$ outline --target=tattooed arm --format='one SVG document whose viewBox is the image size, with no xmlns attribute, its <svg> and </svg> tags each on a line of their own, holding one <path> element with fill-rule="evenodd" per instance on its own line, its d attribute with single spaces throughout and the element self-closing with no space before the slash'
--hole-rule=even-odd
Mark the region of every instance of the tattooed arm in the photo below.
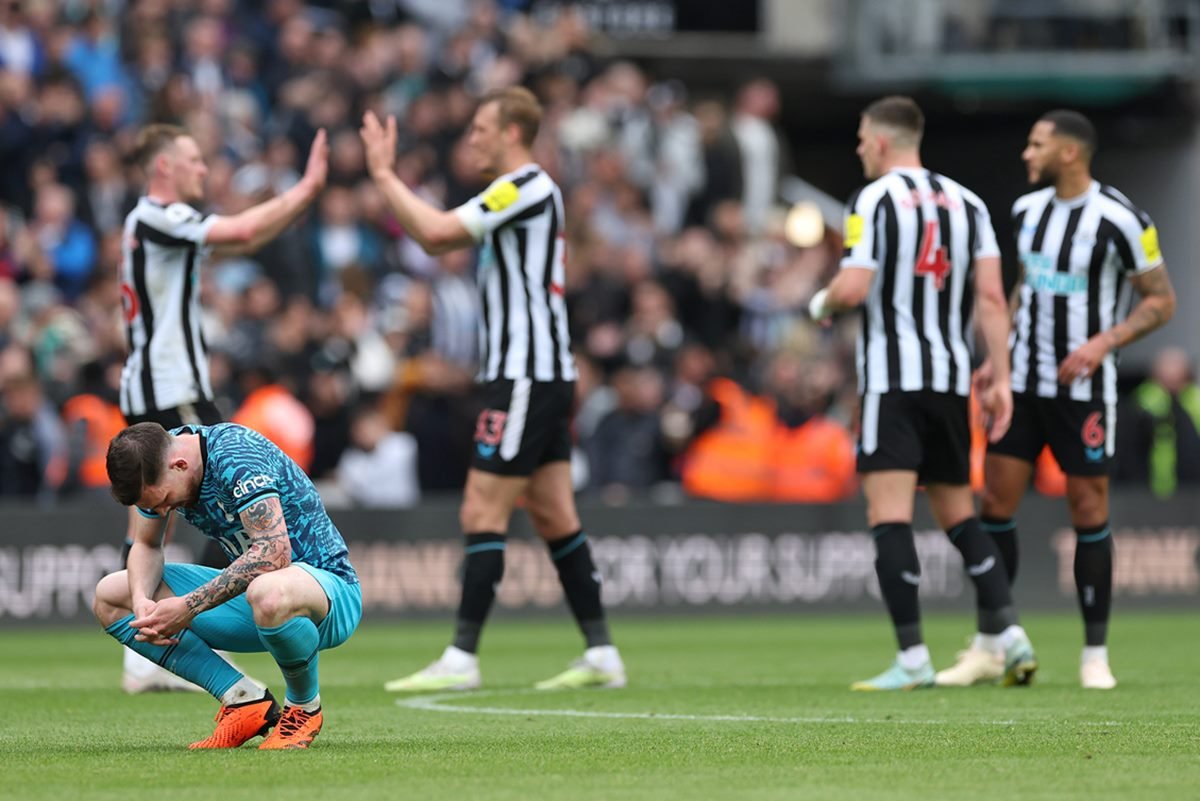
<svg viewBox="0 0 1200 801">
<path fill-rule="evenodd" d="M 1110 348 L 1117 349 L 1136 341 L 1165 324 L 1174 314 L 1176 303 L 1175 293 L 1164 265 L 1132 277 L 1129 281 L 1139 293 L 1139 301 L 1124 321 L 1106 331 L 1110 338 Z"/>
<path fill-rule="evenodd" d="M 279 497 L 269 497 L 252 504 L 241 513 L 241 521 L 250 541 L 246 551 L 209 582 L 183 597 L 192 616 L 219 605 L 245 592 L 251 581 L 262 574 L 287 567 L 291 562 L 291 546 Z"/>
<path fill-rule="evenodd" d="M 1165 266 L 1165 264 L 1134 276 L 1129 280 L 1139 293 L 1140 299 L 1124 321 L 1094 336 L 1067 357 L 1060 366 L 1059 379 L 1062 384 L 1068 384 L 1075 380 L 1092 375 L 1108 352 L 1124 346 L 1141 338 L 1165 324 L 1173 316 L 1176 305 L 1176 297 Z"/>
</svg>

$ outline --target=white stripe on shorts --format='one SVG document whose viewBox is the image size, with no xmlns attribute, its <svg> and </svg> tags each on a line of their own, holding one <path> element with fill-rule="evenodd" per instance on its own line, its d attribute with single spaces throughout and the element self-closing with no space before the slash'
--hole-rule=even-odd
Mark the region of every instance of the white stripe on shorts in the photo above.
<svg viewBox="0 0 1200 801">
<path fill-rule="evenodd" d="M 863 407 L 860 437 L 861 453 L 868 455 L 873 454 L 878 446 L 878 430 L 880 393 L 864 393 L 862 401 Z"/>
<path fill-rule="evenodd" d="M 513 387 L 510 399 L 510 404 L 505 422 L 499 453 L 502 460 L 510 461 L 519 453 L 527 417 L 532 381 L 528 378 L 518 378 L 513 380 Z"/>
</svg>

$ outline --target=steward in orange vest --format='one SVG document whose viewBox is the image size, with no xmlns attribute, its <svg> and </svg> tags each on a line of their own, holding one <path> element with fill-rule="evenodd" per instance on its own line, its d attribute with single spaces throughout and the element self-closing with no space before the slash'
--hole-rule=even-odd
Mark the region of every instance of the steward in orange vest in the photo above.
<svg viewBox="0 0 1200 801">
<path fill-rule="evenodd" d="M 682 468 L 683 488 L 693 496 L 736 502 L 834 502 L 851 496 L 855 490 L 855 460 L 852 439 L 841 426 L 819 414 L 792 428 L 781 420 L 774 400 L 750 394 L 730 379 L 718 378 L 709 383 L 708 394 L 719 405 L 720 415 L 715 425 L 697 436 L 685 453 Z"/>
</svg>

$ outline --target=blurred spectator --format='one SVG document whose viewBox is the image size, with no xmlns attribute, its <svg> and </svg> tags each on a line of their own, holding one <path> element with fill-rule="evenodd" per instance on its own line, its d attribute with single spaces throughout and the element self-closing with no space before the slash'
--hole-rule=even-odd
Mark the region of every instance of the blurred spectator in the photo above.
<svg viewBox="0 0 1200 801">
<path fill-rule="evenodd" d="M 769 501 L 830 503 L 849 498 L 856 489 L 854 444 L 848 430 L 824 415 L 830 397 L 839 380 L 836 367 L 826 359 L 812 361 L 795 352 L 782 351 L 773 358 L 768 369 L 763 396 L 751 394 L 727 378 L 715 378 L 708 386 L 708 396 L 720 408 L 710 429 L 701 429 L 683 456 L 682 477 L 685 490 L 693 496 L 729 501 Z M 701 406 L 696 417 L 712 420 L 712 412 Z"/>
<path fill-rule="evenodd" d="M 1117 481 L 1147 485 L 1158 498 L 1170 498 L 1182 487 L 1194 487 L 1200 484 L 1200 387 L 1196 383 L 1190 355 L 1182 349 L 1169 346 L 1155 356 L 1149 379 L 1136 389 L 1121 420 L 1119 438 L 1123 444 L 1117 467 Z"/>
<path fill-rule="evenodd" d="M 351 427 L 351 446 L 343 453 L 337 468 L 338 485 L 356 503 L 367 508 L 395 508 L 413 506 L 419 502 L 420 492 L 417 477 L 417 442 L 411 434 L 391 430 L 385 417 L 377 408 L 369 406 L 361 409 L 355 414 Z"/>
<path fill-rule="evenodd" d="M 641 366 L 627 366 L 618 370 L 614 376 L 615 407 L 600 420 L 592 434 L 582 445 L 588 457 L 590 483 L 608 502 L 622 502 L 633 492 L 646 491 L 667 478 L 666 459 L 659 424 L 659 414 L 664 398 L 663 380 L 657 369 Z"/>
<path fill-rule="evenodd" d="M 377 234 L 361 220 L 355 195 L 351 188 L 333 185 L 327 188 L 319 200 L 317 218 L 313 227 L 313 251 L 321 285 L 330 287 L 321 291 L 322 297 L 333 297 L 340 291 L 333 286 L 340 286 L 340 273 L 348 267 L 370 268 L 378 263 L 382 245 Z"/>
<path fill-rule="evenodd" d="M 33 75 L 38 71 L 43 54 L 40 45 L 27 25 L 23 13 L 23 3 L 18 0 L 8 0 L 0 6 L 0 68 L 25 77 Z"/>
<path fill-rule="evenodd" d="M 693 197 L 687 213 L 686 221 L 688 225 L 705 225 L 715 205 L 726 200 L 742 199 L 743 195 L 742 164 L 738 141 L 730 128 L 727 110 L 720 102 L 710 100 L 697 104 L 693 112 L 697 123 L 702 151 L 704 180 Z"/>
<path fill-rule="evenodd" d="M 60 184 L 50 184 L 39 188 L 35 200 L 35 214 L 30 224 L 30 229 L 48 260 L 50 275 L 39 277 L 51 278 L 69 302 L 76 300 L 82 292 L 96 261 L 96 241 L 92 232 L 76 215 L 75 199 L 68 188 Z"/>
<path fill-rule="evenodd" d="M 111 141 L 96 137 L 88 144 L 84 157 L 86 185 L 80 218 L 88 224 L 92 230 L 103 235 L 122 229 L 125 216 L 137 201 L 137 194 L 127 181 L 117 150 Z"/>
<path fill-rule="evenodd" d="M 732 130 L 740 148 L 742 157 L 743 199 L 747 228 L 755 234 L 765 226 L 768 212 L 776 203 L 781 166 L 781 142 L 772 122 L 779 113 L 780 102 L 778 89 L 770 80 L 760 78 L 743 85 L 738 93 L 732 125 Z"/>
<path fill-rule="evenodd" d="M 240 381 L 245 399 L 230 421 L 255 430 L 264 435 L 282 450 L 306 472 L 312 467 L 314 423 L 312 413 L 285 387 L 278 383 L 273 370 L 264 363 L 245 366 L 241 372 Z"/>
<path fill-rule="evenodd" d="M 355 400 L 352 381 L 347 370 L 339 364 L 336 356 L 323 349 L 312 356 L 312 372 L 308 377 L 305 401 L 314 418 L 313 457 L 310 474 L 315 478 L 323 478 L 333 473 L 350 441 L 350 410 Z"/>
<path fill-rule="evenodd" d="M 71 467 L 69 472 L 72 482 L 85 491 L 106 490 L 110 486 L 106 466 L 108 445 L 113 437 L 126 427 L 126 422 L 117 404 L 116 382 L 110 377 L 111 370 L 120 370 L 120 363 L 105 364 L 91 361 L 81 369 L 82 390 L 67 400 L 62 409 L 62 416 L 69 440 Z"/>
<path fill-rule="evenodd" d="M 55 408 L 45 398 L 35 375 L 24 373 L 7 378 L 0 393 L 0 496 L 34 499 L 43 504 L 52 504 L 68 476 L 69 454 L 65 428 Z"/>
</svg>

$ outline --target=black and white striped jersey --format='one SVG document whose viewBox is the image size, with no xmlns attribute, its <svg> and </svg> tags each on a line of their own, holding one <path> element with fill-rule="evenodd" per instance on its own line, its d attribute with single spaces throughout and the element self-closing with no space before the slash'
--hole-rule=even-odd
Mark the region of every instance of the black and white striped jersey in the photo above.
<svg viewBox="0 0 1200 801">
<path fill-rule="evenodd" d="M 970 331 L 974 298 L 974 260 L 1000 254 L 987 208 L 974 193 L 949 178 L 921 168 L 896 168 L 859 190 L 848 203 L 841 268 L 867 268 L 877 271 L 863 310 L 862 327 L 857 346 L 859 392 L 874 394 L 926 390 L 967 396 L 970 390 L 972 337 Z"/>
<path fill-rule="evenodd" d="M 1070 385 L 1060 385 L 1057 376 L 1060 362 L 1094 335 L 1110 328 L 1128 313 L 1129 297 L 1125 276 L 1151 270 L 1163 264 L 1156 229 L 1149 217 L 1117 190 L 1094 181 L 1084 194 L 1068 200 L 1058 199 L 1053 186 L 1024 195 L 1013 206 L 1014 228 L 1023 276 L 1019 285 L 1020 305 L 1016 313 L 1012 343 L 1012 391 L 1032 393 L 1040 397 L 1117 403 L 1116 356 L 1110 352 L 1094 375 L 1076 380 Z"/>
<path fill-rule="evenodd" d="M 129 354 L 121 376 L 120 405 L 124 415 L 142 415 L 212 398 L 204 338 L 202 334 L 199 295 L 199 264 L 206 253 L 205 240 L 216 216 L 205 216 L 189 205 L 181 202 L 164 205 L 144 195 L 125 219 L 121 291 Z"/>
<path fill-rule="evenodd" d="M 527 378 L 537 381 L 576 380 L 577 373 L 570 347 L 564 291 L 565 271 L 565 228 L 562 196 L 558 186 L 538 165 L 529 164 L 496 179 L 485 191 L 455 210 L 470 235 L 481 245 L 476 276 L 483 306 L 483 324 L 480 330 L 480 366 L 479 381 Z"/>
</svg>

